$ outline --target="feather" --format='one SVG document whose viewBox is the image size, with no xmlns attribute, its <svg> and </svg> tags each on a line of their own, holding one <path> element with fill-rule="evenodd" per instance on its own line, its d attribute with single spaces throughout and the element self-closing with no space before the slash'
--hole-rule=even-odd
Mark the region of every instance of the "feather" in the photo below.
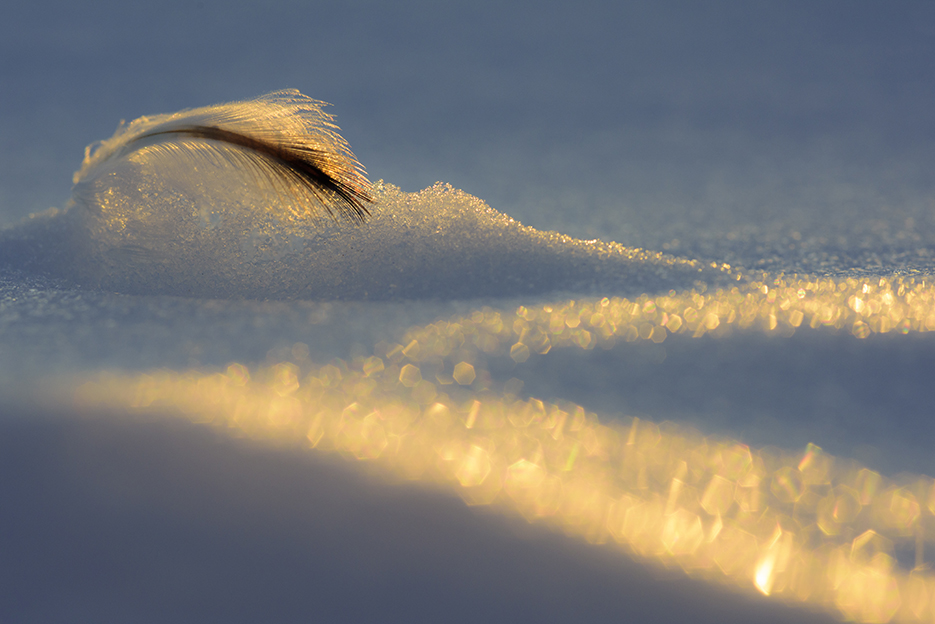
<svg viewBox="0 0 935 624">
<path fill-rule="evenodd" d="M 172 114 L 140 118 L 128 124 L 122 122 L 112 138 L 87 146 L 81 169 L 74 174 L 73 180 L 76 185 L 94 178 L 109 163 L 144 148 L 174 158 L 228 162 L 252 174 L 256 183 L 285 201 L 295 218 L 313 217 L 322 209 L 334 219 L 339 214 L 352 222 L 361 223 L 370 215 L 365 203 L 372 202 L 371 186 L 364 170 L 340 135 L 331 115 L 322 110 L 325 103 L 310 98 L 293 89 L 270 93 L 257 99 L 186 110 Z"/>
</svg>

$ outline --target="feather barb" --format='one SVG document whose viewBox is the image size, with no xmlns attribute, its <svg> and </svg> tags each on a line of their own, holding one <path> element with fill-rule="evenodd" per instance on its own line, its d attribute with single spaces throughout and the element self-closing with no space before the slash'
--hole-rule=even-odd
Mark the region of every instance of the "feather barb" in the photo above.
<svg viewBox="0 0 935 624">
<path fill-rule="evenodd" d="M 112 138 L 89 147 L 81 169 L 73 176 L 76 184 L 93 177 L 103 164 L 150 145 L 173 144 L 182 150 L 193 141 L 217 144 L 224 147 L 219 152 L 227 161 L 242 166 L 247 163 L 264 175 L 255 177 L 258 184 L 266 184 L 278 193 L 284 188 L 301 209 L 293 211 L 301 215 L 323 210 L 334 219 L 338 214 L 352 222 L 363 223 L 370 214 L 365 204 L 372 202 L 371 186 L 363 168 L 354 156 L 346 142 L 338 133 L 332 117 L 321 109 L 325 104 L 307 97 L 296 90 L 287 90 L 272 93 L 254 100 L 224 104 L 183 111 L 174 114 L 140 118 L 128 124 L 122 124 Z"/>
</svg>

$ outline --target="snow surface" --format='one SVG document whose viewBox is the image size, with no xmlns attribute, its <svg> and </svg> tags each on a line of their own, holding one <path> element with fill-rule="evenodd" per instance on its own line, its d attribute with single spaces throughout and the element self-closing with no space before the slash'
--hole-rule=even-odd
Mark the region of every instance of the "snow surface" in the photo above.
<svg viewBox="0 0 935 624">
<path fill-rule="evenodd" d="M 459 501 L 411 487 L 388 486 L 328 458 L 258 446 L 174 421 L 108 413 L 79 416 L 47 383 L 101 370 L 220 369 L 235 361 L 253 365 L 288 360 L 298 343 L 314 363 L 369 354 L 379 341 L 398 342 L 408 327 L 489 307 L 508 310 L 550 301 L 687 290 L 712 260 L 747 276 L 761 272 L 871 278 L 935 274 L 935 203 L 930 64 L 935 43 L 924 6 L 893 15 L 861 15 L 850 6 L 730 9 L 716 19 L 675 3 L 668 11 L 584 9 L 572 16 L 519 8 L 490 25 L 488 15 L 438 14 L 416 5 L 393 17 L 374 6 L 282 22 L 248 5 L 219 9 L 219 24 L 197 15 L 177 28 L 161 13 L 152 30 L 150 10 L 96 9 L 85 15 L 25 13 L 22 32 L 47 34 L 35 42 L 3 26 L 5 94 L 0 181 L 4 268 L 0 272 L 0 466 L 1 614 L 12 621 L 410 621 L 427 619 L 513 621 L 798 621 L 814 615 L 723 592 L 663 570 L 651 574 L 625 557 L 545 532 L 528 534 L 509 519 L 468 512 Z M 888 334 L 860 340 L 845 332 L 802 330 L 787 338 L 755 332 L 548 354 L 502 374 L 521 378 L 527 396 L 573 401 L 610 420 L 623 415 L 681 422 L 757 446 L 803 448 L 808 441 L 892 476 L 902 471 L 935 475 L 931 386 L 935 349 L 932 333 Z M 164 212 L 162 258 L 129 252 L 119 240 L 86 237 L 55 212 L 20 221 L 66 199 L 82 145 L 109 135 L 118 119 L 247 97 L 289 85 L 337 104 L 345 135 L 374 176 L 386 178 L 370 226 L 317 225 L 300 247 L 286 230 L 267 248 L 233 230 Z M 138 207 L 145 184 L 118 170 L 122 208 Z M 252 56 L 227 43 L 263 30 Z M 53 275 L 36 273 L 36 257 L 53 259 Z M 211 227 L 221 242 L 213 248 L 196 238 Z M 716 286 L 725 273 L 706 269 L 702 279 Z M 87 243 L 76 256 L 65 243 Z M 472 48 L 483 32 L 494 40 Z"/>
</svg>

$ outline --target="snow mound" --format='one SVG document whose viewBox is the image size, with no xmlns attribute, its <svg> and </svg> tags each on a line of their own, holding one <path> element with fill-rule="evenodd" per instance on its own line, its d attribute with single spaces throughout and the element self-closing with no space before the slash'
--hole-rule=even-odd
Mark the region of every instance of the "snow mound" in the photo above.
<svg viewBox="0 0 935 624">
<path fill-rule="evenodd" d="M 690 287 L 698 280 L 733 280 L 727 269 L 707 267 L 698 262 L 599 241 L 584 241 L 527 227 L 488 206 L 480 199 L 441 183 L 417 193 L 407 193 L 382 182 L 375 186 L 370 218 L 363 226 L 323 217 L 299 218 L 282 206 L 289 199 L 269 195 L 234 164 L 221 160 L 206 169 L 142 150 L 111 164 L 93 178 L 77 184 L 66 210 L 42 216 L 6 232 L 3 259 L 7 263 L 61 277 L 82 285 L 115 292 L 221 298 L 292 299 L 452 299 L 510 296 L 561 291 L 630 294 Z"/>
</svg>

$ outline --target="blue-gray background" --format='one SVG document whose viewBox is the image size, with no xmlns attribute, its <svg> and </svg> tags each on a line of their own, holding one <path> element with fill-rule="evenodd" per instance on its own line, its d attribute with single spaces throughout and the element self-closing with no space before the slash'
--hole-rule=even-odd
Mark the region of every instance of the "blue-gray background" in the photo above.
<svg viewBox="0 0 935 624">
<path fill-rule="evenodd" d="M 0 24 L 0 224 L 10 224 L 31 213 L 64 204 L 86 144 L 110 136 L 119 120 L 254 96 L 288 86 L 330 103 L 345 136 L 372 176 L 414 191 L 444 180 L 534 227 L 776 270 L 930 270 L 935 242 L 935 117 L 935 5 L 929 2 L 370 3 L 34 2 L 5 7 Z M 9 621 L 451 621 L 762 620 L 801 617 L 666 576 L 658 580 L 616 553 L 602 553 L 554 536 L 517 536 L 511 522 L 471 514 L 419 491 L 386 490 L 337 467 L 216 438 L 200 429 L 154 423 L 74 422 L 60 414 L 26 407 L 4 420 L 0 457 L 0 613 Z M 860 416 L 846 450 L 863 449 L 866 461 L 918 471 L 932 432 L 925 381 L 932 371 L 931 342 L 855 344 L 797 339 L 779 346 L 758 339 L 688 350 L 669 373 L 692 374 L 692 360 L 714 369 L 686 391 L 706 414 L 740 412 L 755 404 L 761 440 L 780 432 L 779 444 L 797 444 L 820 433 L 831 448 L 846 412 Z M 622 385 L 633 391 L 630 409 L 691 417 L 689 398 L 639 401 L 650 375 L 634 363 L 626 379 L 573 379 L 577 364 L 561 361 L 539 377 L 577 401 Z M 119 330 L 135 314 L 109 302 L 83 333 L 93 336 L 68 353 L 97 366 L 122 362 Z M 768 410 L 777 404 L 779 417 L 807 407 L 836 418 L 812 431 L 809 415 L 790 428 Z M 190 308 L 162 301 L 176 334 L 213 331 L 183 320 Z M 2 371 L 31 354 L 11 351 L 6 335 Z M 711 426 L 752 435 L 728 417 Z M 902 464 L 894 451 L 918 439 Z"/>
</svg>

